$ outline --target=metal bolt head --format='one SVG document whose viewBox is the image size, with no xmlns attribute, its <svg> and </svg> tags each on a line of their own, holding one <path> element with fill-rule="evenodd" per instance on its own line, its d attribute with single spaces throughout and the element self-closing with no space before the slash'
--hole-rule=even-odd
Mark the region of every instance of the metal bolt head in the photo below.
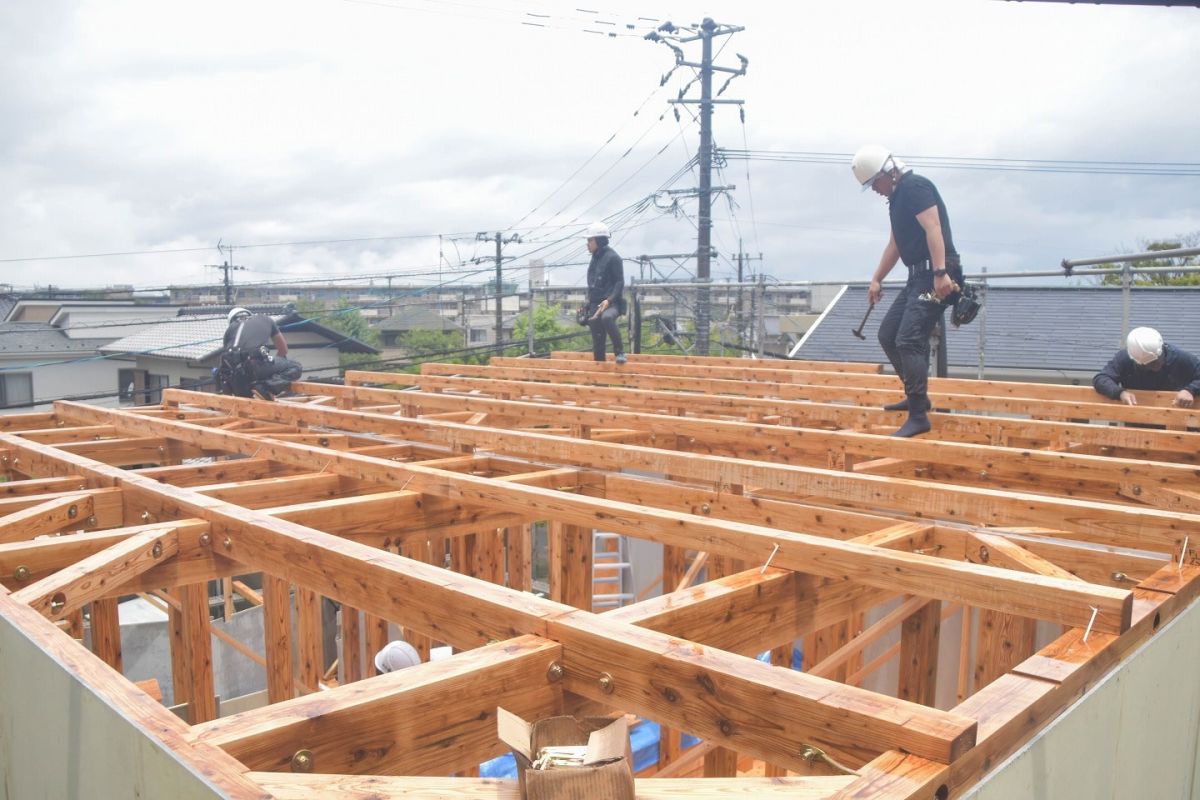
<svg viewBox="0 0 1200 800">
<path fill-rule="evenodd" d="M 89 517 L 86 521 L 87 525 L 94 527 L 99 523 L 97 519 L 94 515 Z"/>
<path fill-rule="evenodd" d="M 706 503 L 701 505 L 701 512 L 706 515 L 710 514 L 711 509 L 709 504 Z"/>
<path fill-rule="evenodd" d="M 210 532 L 205 532 L 200 535 L 198 541 L 201 547 L 207 547 L 211 545 L 212 539 Z"/>
<path fill-rule="evenodd" d="M 153 546 L 151 551 L 154 558 L 159 558 L 162 556 L 163 548 L 161 541 L 156 541 Z"/>
<path fill-rule="evenodd" d="M 314 760 L 313 755 L 310 750 L 305 749 L 301 749 L 294 754 L 291 763 L 291 768 L 294 773 L 311 773 L 314 766 Z"/>
<path fill-rule="evenodd" d="M 77 504 L 69 506 L 67 514 L 69 519 L 73 519 L 78 516 L 79 510 Z"/>
<path fill-rule="evenodd" d="M 27 565 L 20 565 L 15 568 L 13 575 L 13 579 L 18 582 L 27 582 L 31 576 L 31 572 Z"/>
<path fill-rule="evenodd" d="M 726 736 L 731 736 L 734 731 L 734 725 L 728 720 L 722 718 L 719 722 L 718 726 L 722 734 Z"/>
<path fill-rule="evenodd" d="M 318 441 L 319 445 L 323 447 L 329 447 L 329 439 L 325 437 L 321 437 Z"/>
<path fill-rule="evenodd" d="M 555 683 L 561 680 L 564 676 L 564 670 L 562 666 L 559 662 L 554 662 L 547 668 L 547 680 L 551 683 Z"/>
<path fill-rule="evenodd" d="M 65 608 L 66 602 L 66 597 L 64 593 L 58 591 L 50 600 L 50 609 L 52 613 L 57 614 Z"/>
<path fill-rule="evenodd" d="M 1119 582 L 1125 582 L 1129 580 L 1128 574 L 1120 571 L 1114 571 L 1111 576 L 1112 580 Z"/>
<path fill-rule="evenodd" d="M 606 694 L 612 694 L 615 688 L 615 682 L 613 678 L 610 674 L 605 672 L 600 675 L 598 682 L 598 684 L 602 692 Z"/>
<path fill-rule="evenodd" d="M 1139 485 L 1134 485 L 1132 488 L 1132 492 L 1135 496 L 1139 496 L 1142 492 L 1142 487 Z"/>
<path fill-rule="evenodd" d="M 979 473 L 979 479 L 984 480 L 988 479 L 989 475 L 986 470 L 981 470 Z"/>
<path fill-rule="evenodd" d="M 223 541 L 223 546 L 226 551 L 232 551 L 233 543 L 230 537 L 226 536 Z"/>
<path fill-rule="evenodd" d="M 152 517 L 151 513 L 147 510 L 144 510 L 140 516 L 140 519 L 144 522 L 149 522 Z"/>
<path fill-rule="evenodd" d="M 980 560 L 984 563 L 988 563 L 990 559 L 990 552 L 986 546 L 981 545 L 979 549 L 979 554 Z"/>
</svg>

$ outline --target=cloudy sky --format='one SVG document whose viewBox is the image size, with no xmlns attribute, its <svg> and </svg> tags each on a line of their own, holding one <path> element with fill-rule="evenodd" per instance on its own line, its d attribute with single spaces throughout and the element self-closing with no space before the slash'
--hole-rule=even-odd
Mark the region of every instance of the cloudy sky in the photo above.
<svg viewBox="0 0 1200 800">
<path fill-rule="evenodd" d="M 682 67 L 660 86 L 675 57 L 641 35 L 663 21 L 695 25 L 705 16 L 746 30 L 717 40 L 718 65 L 735 66 L 740 52 L 750 67 L 722 96 L 746 101 L 744 124 L 733 104 L 717 107 L 713 126 L 719 148 L 848 155 L 864 142 L 882 142 L 903 157 L 1171 163 L 1180 176 L 919 168 L 941 188 L 968 271 L 1045 271 L 1062 260 L 1137 249 L 1141 242 L 1200 231 L 1200 9 L 988 0 L 842 0 L 831 2 L 597 0 L 582 11 L 583 0 L 94 0 L 16 0 L 0 9 L 0 281 L 18 287 L 188 284 L 217 280 L 218 243 L 233 244 L 238 282 L 406 275 L 428 282 L 475 282 L 489 276 L 471 260 L 495 252 L 477 233 L 522 237 L 505 246 L 511 277 L 524 282 L 530 259 L 544 258 L 556 285 L 580 281 L 584 223 L 602 217 L 618 223 L 613 242 L 625 258 L 695 250 L 695 200 L 656 192 L 695 186 L 696 106 L 682 107 L 679 122 L 668 103 L 695 75 Z M 738 247 L 763 258 L 750 266 L 781 280 L 868 278 L 887 234 L 884 201 L 858 191 L 846 164 L 729 159 L 713 180 L 737 189 L 714 204 L 715 278 L 729 277 Z M 699 42 L 684 51 L 698 62 Z"/>
</svg>

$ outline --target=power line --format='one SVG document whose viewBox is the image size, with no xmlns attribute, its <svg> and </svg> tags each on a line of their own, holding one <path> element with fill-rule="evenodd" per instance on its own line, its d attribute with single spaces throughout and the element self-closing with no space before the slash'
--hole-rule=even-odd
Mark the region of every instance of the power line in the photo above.
<svg viewBox="0 0 1200 800">
<path fill-rule="evenodd" d="M 1012 171 L 1073 174 L 1138 175 L 1178 177 L 1200 177 L 1200 163 L 1184 162 L 1107 161 L 1026 159 L 944 156 L 906 156 L 904 160 L 914 166 L 950 169 Z M 720 154 L 727 159 L 822 164 L 848 164 L 853 156 L 848 153 L 790 151 L 721 149 Z"/>
</svg>

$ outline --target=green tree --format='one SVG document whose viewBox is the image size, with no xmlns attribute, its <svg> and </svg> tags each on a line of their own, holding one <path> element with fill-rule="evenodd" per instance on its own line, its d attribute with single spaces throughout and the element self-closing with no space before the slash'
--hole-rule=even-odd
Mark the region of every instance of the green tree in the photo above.
<svg viewBox="0 0 1200 800">
<path fill-rule="evenodd" d="M 378 331 L 372 328 L 360 309 L 343 299 L 332 309 L 327 309 L 318 302 L 302 302 L 297 305 L 297 311 L 303 316 L 344 335 L 374 347 L 379 347 L 380 337 Z M 376 355 L 343 353 L 339 357 L 339 365 L 342 370 L 361 367 L 368 368 L 379 359 Z"/>
<path fill-rule="evenodd" d="M 1200 272 L 1162 272 L 1147 274 L 1133 274 L 1132 286 L 1191 286 L 1200 285 Z M 1200 243 L 1200 231 L 1170 240 L 1141 241 L 1142 252 L 1154 252 L 1197 247 Z M 1200 262 L 1194 255 L 1185 257 L 1169 257 L 1138 262 L 1134 265 L 1140 267 L 1168 267 L 1199 266 Z M 1118 263 L 1100 264 L 1099 269 L 1112 270 L 1114 274 L 1101 276 L 1099 281 L 1101 285 L 1121 285 L 1121 269 L 1123 265 Z"/>
<path fill-rule="evenodd" d="M 406 355 L 417 357 L 433 354 L 440 354 L 460 349 L 462 345 L 462 336 L 452 331 L 432 330 L 410 330 L 397 337 L 397 345 L 403 349 Z"/>
<path fill-rule="evenodd" d="M 535 307 L 533 315 L 533 328 L 536 352 L 546 352 L 553 350 L 576 350 L 590 348 L 590 332 L 573 322 L 568 323 L 563 320 L 564 310 L 560 304 L 544 304 Z M 528 348 L 529 315 L 525 312 L 514 320 L 513 345 L 509 350 L 514 354 L 524 354 Z M 574 334 L 568 339 L 558 339 L 554 337 Z"/>
</svg>

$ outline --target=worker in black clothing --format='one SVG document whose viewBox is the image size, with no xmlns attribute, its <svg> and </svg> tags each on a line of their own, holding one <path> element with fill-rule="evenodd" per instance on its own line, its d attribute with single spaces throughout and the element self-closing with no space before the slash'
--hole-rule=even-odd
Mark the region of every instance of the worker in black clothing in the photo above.
<svg viewBox="0 0 1200 800">
<path fill-rule="evenodd" d="M 246 308 L 236 307 L 228 313 L 229 324 L 223 339 L 222 367 L 228 371 L 225 377 L 226 387 L 218 386 L 219 390 L 228 389 L 230 393 L 250 397 L 256 387 L 261 394 L 277 395 L 287 390 L 291 382 L 301 377 L 302 364 L 288 358 L 288 343 L 271 316 L 250 313 Z M 266 347 L 272 343 L 277 351 L 273 357 Z"/>
<path fill-rule="evenodd" d="M 917 175 L 887 149 L 877 145 L 869 145 L 859 149 L 850 167 L 863 189 L 870 188 L 889 200 L 890 235 L 870 284 L 868 299 L 872 306 L 882 298 L 882 281 L 900 260 L 908 267 L 908 278 L 905 286 L 893 302 L 879 328 L 879 341 L 904 385 L 906 400 L 886 405 L 884 409 L 908 411 L 908 418 L 894 436 L 909 437 L 929 431 L 928 366 L 931 334 L 947 307 L 954 302 L 963 279 L 958 254 L 954 248 L 946 206 L 934 184 L 923 176 Z"/>
<path fill-rule="evenodd" d="M 1200 392 L 1200 359 L 1188 352 L 1165 343 L 1157 330 L 1147 327 L 1138 327 L 1130 331 L 1126 339 L 1126 348 L 1117 352 L 1104 368 L 1094 376 L 1093 385 L 1098 393 L 1129 405 L 1137 405 L 1137 400 L 1131 389 L 1157 391 L 1178 391 L 1172 403 L 1178 407 L 1191 408 Z"/>
<path fill-rule="evenodd" d="M 594 361 L 606 361 L 606 337 L 611 338 L 616 364 L 627 363 L 616 318 L 626 313 L 626 304 L 623 295 L 623 260 L 609 245 L 609 229 L 603 222 L 594 222 L 586 230 L 587 248 L 591 256 L 587 273 L 589 314 L 587 323 L 591 331 Z"/>
</svg>

